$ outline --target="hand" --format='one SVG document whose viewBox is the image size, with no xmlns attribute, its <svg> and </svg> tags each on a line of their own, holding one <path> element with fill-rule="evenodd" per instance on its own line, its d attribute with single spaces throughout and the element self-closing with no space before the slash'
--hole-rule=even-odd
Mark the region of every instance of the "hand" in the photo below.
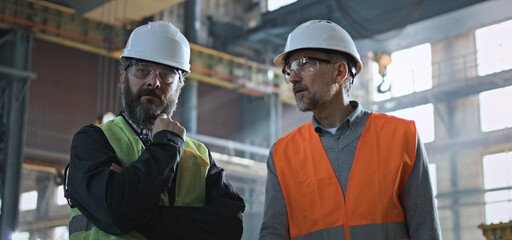
<svg viewBox="0 0 512 240">
<path fill-rule="evenodd" d="M 168 130 L 173 132 L 185 139 L 186 135 L 186 131 L 184 127 L 183 127 L 176 121 L 172 120 L 172 119 L 167 117 L 166 113 L 162 113 L 156 118 L 152 131 L 152 139 L 156 133 L 162 130 Z"/>
</svg>

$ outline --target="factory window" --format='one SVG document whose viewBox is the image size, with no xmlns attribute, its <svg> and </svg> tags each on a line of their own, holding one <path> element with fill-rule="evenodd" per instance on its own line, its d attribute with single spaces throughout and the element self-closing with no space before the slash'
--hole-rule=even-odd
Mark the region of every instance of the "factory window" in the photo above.
<svg viewBox="0 0 512 240">
<path fill-rule="evenodd" d="M 31 192 L 26 192 L 21 194 L 20 198 L 19 209 L 22 211 L 26 211 L 36 209 L 37 205 L 37 199 L 38 195 L 37 191 L 29 191 Z"/>
<path fill-rule="evenodd" d="M 69 240 L 69 234 L 68 227 L 66 226 L 59 226 L 61 227 L 56 227 L 54 230 L 54 239 L 57 240 Z"/>
<path fill-rule="evenodd" d="M 67 204 L 67 200 L 64 196 L 64 192 L 63 185 L 61 185 L 57 187 L 56 191 L 56 195 L 55 197 L 57 205 L 63 205 Z"/>
<path fill-rule="evenodd" d="M 504 152 L 496 154 L 483 156 L 483 171 L 484 181 L 485 197 L 484 195 L 485 203 L 486 223 L 488 224 L 492 223 L 507 222 L 512 219 L 512 152 Z"/>
<path fill-rule="evenodd" d="M 415 121 L 416 127 L 422 142 L 426 143 L 434 141 L 435 137 L 434 124 L 434 119 L 433 104 L 426 104 L 424 105 L 420 105 L 415 107 L 403 109 L 397 111 L 389 112 L 387 114 L 395 116 L 406 119 L 413 120 Z"/>
<path fill-rule="evenodd" d="M 510 96 L 512 96 L 512 86 L 507 87 L 483 92 L 479 94 L 480 114 L 480 120 L 481 130 L 484 132 L 492 131 L 512 127 L 512 113 L 511 109 L 509 105 L 510 100 Z"/>
<path fill-rule="evenodd" d="M 14 232 L 12 235 L 12 240 L 29 240 L 30 236 L 30 233 L 28 232 Z"/>
<path fill-rule="evenodd" d="M 475 33 L 476 51 L 478 68 L 477 69 L 479 75 L 482 76 L 510 69 L 512 68 L 512 55 L 510 54 L 512 51 L 512 20 L 510 20 L 505 22 L 478 29 Z"/>
<path fill-rule="evenodd" d="M 387 72 L 384 83 L 380 88 L 384 93 L 378 93 L 378 87 L 382 82 L 382 77 L 379 73 L 379 68 L 377 63 L 373 63 L 373 87 L 374 91 L 373 95 L 374 101 L 380 101 L 395 97 L 401 96 L 425 90 L 432 88 L 432 67 L 431 46 L 428 42 L 417 46 L 395 52 L 391 54 L 391 62 L 387 67 Z"/>
<path fill-rule="evenodd" d="M 295 2 L 298 0 L 268 0 L 267 3 L 267 9 L 269 12 L 285 6 Z"/>
</svg>

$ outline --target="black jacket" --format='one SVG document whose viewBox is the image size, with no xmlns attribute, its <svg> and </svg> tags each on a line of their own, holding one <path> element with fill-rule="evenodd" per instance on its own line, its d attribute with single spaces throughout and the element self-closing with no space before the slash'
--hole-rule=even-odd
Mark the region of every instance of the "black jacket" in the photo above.
<svg viewBox="0 0 512 240">
<path fill-rule="evenodd" d="M 136 161 L 117 172 L 111 169 L 112 164 L 122 166 L 114 150 L 101 129 L 94 125 L 88 125 L 79 130 L 75 135 L 72 142 L 67 187 L 67 194 L 72 205 L 77 208 L 96 226 L 105 232 L 116 235 L 132 231 L 137 231 L 149 239 L 240 239 L 243 231 L 242 214 L 245 208 L 244 201 L 225 178 L 224 170 L 217 166 L 209 153 L 210 165 L 206 180 L 206 198 L 204 207 L 177 207 L 173 206 L 175 194 L 176 169 L 184 143 L 181 137 L 170 131 L 161 131 L 154 135 L 153 142 L 148 145 Z M 164 190 L 168 192 L 171 207 L 158 205 L 161 194 Z"/>
</svg>

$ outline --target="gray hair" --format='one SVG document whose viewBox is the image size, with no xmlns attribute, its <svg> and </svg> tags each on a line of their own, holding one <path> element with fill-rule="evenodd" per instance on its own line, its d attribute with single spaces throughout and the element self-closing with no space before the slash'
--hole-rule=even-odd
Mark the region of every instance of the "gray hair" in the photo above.
<svg viewBox="0 0 512 240">
<path fill-rule="evenodd" d="M 347 74 L 349 77 L 349 81 L 345 81 L 343 87 L 347 92 L 350 97 L 351 90 L 356 75 L 357 69 L 357 61 L 349 54 L 342 52 L 330 50 L 323 50 L 328 56 L 328 57 L 331 61 L 340 62 L 344 62 L 347 64 L 347 68 L 348 72 Z"/>
</svg>

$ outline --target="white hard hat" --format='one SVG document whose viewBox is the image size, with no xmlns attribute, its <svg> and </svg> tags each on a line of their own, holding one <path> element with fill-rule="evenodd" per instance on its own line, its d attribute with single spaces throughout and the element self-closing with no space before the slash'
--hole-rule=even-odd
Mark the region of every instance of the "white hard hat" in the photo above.
<svg viewBox="0 0 512 240">
<path fill-rule="evenodd" d="M 277 56 L 274 60 L 274 64 L 282 68 L 285 63 L 285 59 L 288 53 L 295 50 L 307 48 L 315 48 L 333 50 L 344 52 L 353 56 L 357 62 L 356 75 L 360 73 L 362 69 L 362 63 L 354 42 L 348 33 L 338 25 L 328 20 L 311 20 L 304 23 L 295 28 L 288 36 L 285 47 L 284 52 Z"/>
<path fill-rule="evenodd" d="M 187 40 L 177 27 L 168 22 L 160 21 L 150 22 L 135 29 L 131 34 L 124 50 L 120 57 L 135 58 L 154 62 L 178 68 L 190 73 L 190 46 Z"/>
</svg>

